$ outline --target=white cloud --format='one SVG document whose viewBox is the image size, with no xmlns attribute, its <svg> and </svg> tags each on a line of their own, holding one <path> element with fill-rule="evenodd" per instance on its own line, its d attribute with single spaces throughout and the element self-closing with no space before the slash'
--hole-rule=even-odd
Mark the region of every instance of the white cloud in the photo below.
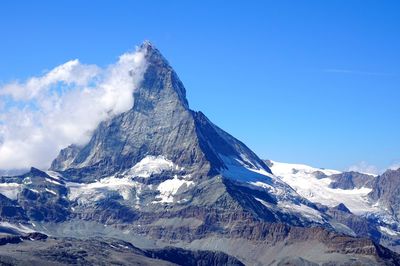
<svg viewBox="0 0 400 266">
<path fill-rule="evenodd" d="M 362 161 L 358 163 L 349 167 L 348 171 L 353 171 L 362 173 L 376 175 L 380 174 L 380 170 L 374 165 L 369 164 L 366 162 L 364 161 Z"/>
<path fill-rule="evenodd" d="M 80 64 L 79 60 L 75 59 L 56 67 L 43 76 L 41 77 L 33 77 L 22 83 L 16 81 L 6 85 L 0 90 L 0 95 L 9 95 L 16 100 L 28 100 L 36 98 L 46 91 L 50 89 L 52 85 L 56 85 L 61 82 L 68 84 L 75 84 L 79 86 L 84 86 L 92 79 L 99 74 L 101 70 L 95 65 L 84 65 Z"/>
<path fill-rule="evenodd" d="M 391 165 L 388 169 L 395 170 L 399 169 L 400 167 L 400 162 L 396 163 L 395 163 Z"/>
<path fill-rule="evenodd" d="M 126 53 L 120 56 L 117 62 L 105 68 L 101 68 L 95 65 L 88 65 L 82 64 L 77 60 L 70 61 L 53 69 L 42 76 L 29 78 L 26 82 L 14 82 L 0 88 L 0 102 L 3 102 L 3 110 L 0 110 L 0 169 L 11 169 L 26 168 L 32 166 L 46 169 L 61 149 L 71 144 L 83 144 L 89 140 L 92 132 L 100 122 L 130 109 L 133 104 L 133 91 L 139 86 L 146 68 L 145 51 L 138 49 L 134 52 Z"/>
</svg>

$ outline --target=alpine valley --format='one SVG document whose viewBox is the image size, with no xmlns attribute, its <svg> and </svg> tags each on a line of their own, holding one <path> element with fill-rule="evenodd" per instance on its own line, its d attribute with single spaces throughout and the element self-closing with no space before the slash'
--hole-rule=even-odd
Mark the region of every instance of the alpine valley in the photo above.
<svg viewBox="0 0 400 266">
<path fill-rule="evenodd" d="M 62 150 L 46 172 L 35 168 L 21 175 L 0 177 L 0 264 L 5 265 L 286 265 L 400 265 L 400 174 L 400 170 L 389 170 L 379 176 L 355 172 L 342 172 L 295 164 L 290 164 L 261 159 L 244 144 L 214 124 L 201 112 L 192 111 L 189 107 L 184 86 L 168 62 L 150 42 L 144 42 L 139 48 L 145 55 L 147 65 L 141 84 L 134 92 L 134 102 L 131 109 L 100 123 L 87 144 L 79 146 L 71 145 Z"/>
</svg>

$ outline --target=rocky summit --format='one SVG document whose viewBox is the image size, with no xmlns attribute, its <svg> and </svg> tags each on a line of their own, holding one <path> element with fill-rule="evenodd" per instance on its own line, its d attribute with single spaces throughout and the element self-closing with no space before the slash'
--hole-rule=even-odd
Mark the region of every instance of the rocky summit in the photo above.
<svg viewBox="0 0 400 266">
<path fill-rule="evenodd" d="M 5 245 L 0 252 L 0 262 L 9 265 L 35 264 L 124 265 L 138 264 L 143 265 L 335 265 L 400 265 L 400 257 L 395 251 L 395 235 L 384 238 L 378 226 L 371 217 L 360 215 L 344 202 L 335 202 L 332 206 L 305 193 L 293 181 L 300 172 L 312 185 L 330 178 L 325 191 L 362 189 L 370 185 L 370 199 L 383 199 L 382 204 L 394 206 L 392 214 L 398 215 L 396 189 L 388 189 L 386 184 L 395 182 L 395 170 L 378 177 L 357 173 L 344 173 L 321 171 L 305 172 L 304 168 L 291 167 L 287 173 L 278 163 L 262 160 L 244 144 L 214 124 L 203 113 L 190 110 L 184 86 L 169 63 L 151 43 L 145 41 L 139 49 L 144 52 L 147 65 L 142 82 L 134 92 L 134 102 L 131 109 L 100 123 L 87 144 L 81 146 L 71 145 L 60 151 L 47 172 L 33 168 L 23 175 L 2 177 L 0 187 L 1 232 L 0 245 Z"/>
</svg>

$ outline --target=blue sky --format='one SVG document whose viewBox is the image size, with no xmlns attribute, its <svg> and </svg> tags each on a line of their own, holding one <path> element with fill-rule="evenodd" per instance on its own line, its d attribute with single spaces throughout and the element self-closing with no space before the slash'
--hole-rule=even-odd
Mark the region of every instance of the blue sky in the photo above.
<svg viewBox="0 0 400 266">
<path fill-rule="evenodd" d="M 280 161 L 305 163 L 326 168 L 347 169 L 351 166 L 361 164 L 382 169 L 400 162 L 400 103 L 400 1 L 355 0 L 345 1 L 233 1 L 229 5 L 223 1 L 140 1 L 2 1 L 0 5 L 0 85 L 16 79 L 24 79 L 76 58 L 83 63 L 105 66 L 115 61 L 117 57 L 147 39 L 154 43 L 171 63 L 186 86 L 189 101 L 192 109 L 201 110 L 215 123 L 244 142 L 262 157 Z"/>
</svg>

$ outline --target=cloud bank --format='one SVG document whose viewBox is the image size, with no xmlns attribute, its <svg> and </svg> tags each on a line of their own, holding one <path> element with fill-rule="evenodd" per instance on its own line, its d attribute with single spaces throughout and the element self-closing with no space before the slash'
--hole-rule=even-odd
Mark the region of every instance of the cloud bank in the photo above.
<svg viewBox="0 0 400 266">
<path fill-rule="evenodd" d="M 133 104 L 133 92 L 140 84 L 147 66 L 144 50 L 138 48 L 133 52 L 126 53 L 120 56 L 117 62 L 105 68 L 101 68 L 95 65 L 80 64 L 79 60 L 71 60 L 38 77 L 32 77 L 23 82 L 17 81 L 0 87 L 0 169 L 19 169 L 33 166 L 46 169 L 61 149 L 71 144 L 81 145 L 89 141 L 92 133 L 99 123 L 125 111 L 129 110 Z"/>
<path fill-rule="evenodd" d="M 367 163 L 368 162 L 362 161 L 360 162 L 351 166 L 346 170 L 350 171 L 354 171 L 362 173 L 370 174 L 375 175 L 379 175 L 384 173 L 385 171 L 390 170 L 395 170 L 400 169 L 400 161 L 398 160 L 396 160 L 389 166 L 385 168 L 380 168 L 375 165 Z"/>
<path fill-rule="evenodd" d="M 394 163 L 388 168 L 391 170 L 396 170 L 400 169 L 400 162 L 396 162 L 398 163 Z"/>
<path fill-rule="evenodd" d="M 377 166 L 366 163 L 368 162 L 362 161 L 357 164 L 353 165 L 349 167 L 348 171 L 353 171 L 368 174 L 374 175 L 378 175 L 382 173 L 383 171 L 379 170 Z"/>
</svg>

